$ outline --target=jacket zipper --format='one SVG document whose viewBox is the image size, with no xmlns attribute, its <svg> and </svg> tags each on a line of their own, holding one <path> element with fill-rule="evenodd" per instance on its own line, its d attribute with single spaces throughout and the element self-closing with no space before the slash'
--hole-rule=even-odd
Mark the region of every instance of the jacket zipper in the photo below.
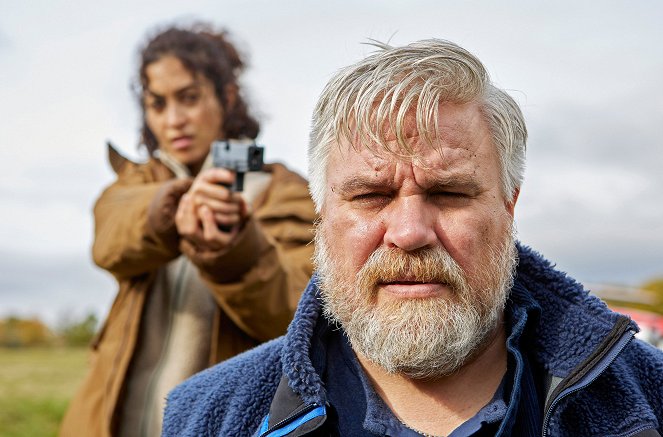
<svg viewBox="0 0 663 437">
<path fill-rule="evenodd" d="M 654 426 L 652 425 L 644 425 L 640 427 L 639 427 L 634 430 L 630 431 L 632 432 L 624 436 L 625 437 L 630 437 L 635 436 L 640 433 L 646 430 L 655 430 Z"/>
<path fill-rule="evenodd" d="M 608 360 L 602 366 L 599 372 L 584 384 L 582 380 L 573 385 L 562 390 L 556 398 L 552 400 L 549 407 L 545 413 L 542 430 L 542 437 L 547 437 L 547 430 L 552 412 L 560 401 L 568 396 L 585 388 L 592 382 L 602 375 L 634 337 L 635 332 L 631 330 L 622 333 L 620 339 L 605 353 L 604 357 L 608 357 Z"/>
<path fill-rule="evenodd" d="M 288 416 L 266 430 L 264 433 L 260 434 L 260 437 L 266 436 L 278 429 L 286 425 L 291 422 L 297 418 L 306 414 L 321 406 L 316 403 L 312 403 L 297 411 L 292 413 Z"/>
</svg>

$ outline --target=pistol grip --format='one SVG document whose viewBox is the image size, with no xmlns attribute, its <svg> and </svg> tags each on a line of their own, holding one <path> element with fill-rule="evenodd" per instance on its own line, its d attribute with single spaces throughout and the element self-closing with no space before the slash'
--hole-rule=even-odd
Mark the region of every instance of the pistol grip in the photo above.
<svg viewBox="0 0 663 437">
<path fill-rule="evenodd" d="M 218 225 L 218 228 L 221 232 L 228 233 L 232 230 L 232 226 L 226 225 Z M 234 186 L 234 184 L 222 183 L 217 184 L 225 187 L 232 192 L 235 191 Z"/>
<path fill-rule="evenodd" d="M 218 184 L 228 188 L 232 192 L 242 192 L 244 185 L 244 179 L 245 173 L 237 171 L 235 174 L 235 179 L 232 184 L 220 183 Z M 219 225 L 218 227 L 220 231 L 228 233 L 232 230 L 232 226 L 223 225 Z"/>
</svg>

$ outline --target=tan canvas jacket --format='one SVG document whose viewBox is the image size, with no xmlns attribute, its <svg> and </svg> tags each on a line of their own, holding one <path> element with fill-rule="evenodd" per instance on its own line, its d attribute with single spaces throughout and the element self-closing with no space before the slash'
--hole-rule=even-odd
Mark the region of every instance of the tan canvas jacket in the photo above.
<svg viewBox="0 0 663 437">
<path fill-rule="evenodd" d="M 175 191 L 172 203 L 162 204 L 159 216 L 166 218 L 160 223 L 153 222 L 149 208 L 158 191 L 172 189 L 174 175 L 155 158 L 142 165 L 119 159 L 111 153 L 111 160 L 119 179 L 104 191 L 95 205 L 94 212 L 96 226 L 93 256 L 95 263 L 112 274 L 119 282 L 119 291 L 104 324 L 92 345 L 90 370 L 70 405 L 61 427 L 61 436 L 113 436 L 116 426 L 117 406 L 137 341 L 143 308 L 157 269 L 181 254 L 181 245 L 174 226 L 174 215 L 178 196 L 186 190 Z M 237 246 L 225 252 L 204 254 L 186 253 L 201 272 L 218 306 L 214 320 L 209 361 L 211 365 L 284 333 L 294 313 L 298 300 L 312 273 L 311 258 L 313 252 L 312 229 L 315 215 L 305 179 L 279 164 L 265 166 L 272 176 L 269 186 L 254 202 L 252 215 L 240 234 Z M 254 227 L 258 232 L 248 232 Z"/>
</svg>

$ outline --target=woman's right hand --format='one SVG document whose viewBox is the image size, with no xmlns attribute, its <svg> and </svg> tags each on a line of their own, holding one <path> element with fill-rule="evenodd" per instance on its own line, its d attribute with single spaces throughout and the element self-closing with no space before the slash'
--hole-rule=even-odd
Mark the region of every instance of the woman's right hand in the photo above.
<svg viewBox="0 0 663 437">
<path fill-rule="evenodd" d="M 240 193 L 232 192 L 228 187 L 233 183 L 235 176 L 231 171 L 221 168 L 212 168 L 200 172 L 194 180 L 188 192 L 181 197 L 175 218 L 176 225 L 181 238 L 187 241 L 199 251 L 215 251 L 224 250 L 232 244 L 235 237 L 241 229 L 248 216 L 247 206 Z M 220 225 L 230 228 L 230 232 L 224 232 L 219 229 Z"/>
</svg>

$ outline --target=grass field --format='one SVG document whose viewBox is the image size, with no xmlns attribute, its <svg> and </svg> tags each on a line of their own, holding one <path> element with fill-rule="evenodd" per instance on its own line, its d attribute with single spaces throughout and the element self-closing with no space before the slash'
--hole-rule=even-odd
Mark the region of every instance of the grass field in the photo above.
<svg viewBox="0 0 663 437">
<path fill-rule="evenodd" d="M 55 436 L 69 400 L 77 388 L 83 377 L 86 369 L 87 350 L 83 348 L 36 348 L 10 349 L 0 348 L 0 437 L 30 437 Z"/>
</svg>

